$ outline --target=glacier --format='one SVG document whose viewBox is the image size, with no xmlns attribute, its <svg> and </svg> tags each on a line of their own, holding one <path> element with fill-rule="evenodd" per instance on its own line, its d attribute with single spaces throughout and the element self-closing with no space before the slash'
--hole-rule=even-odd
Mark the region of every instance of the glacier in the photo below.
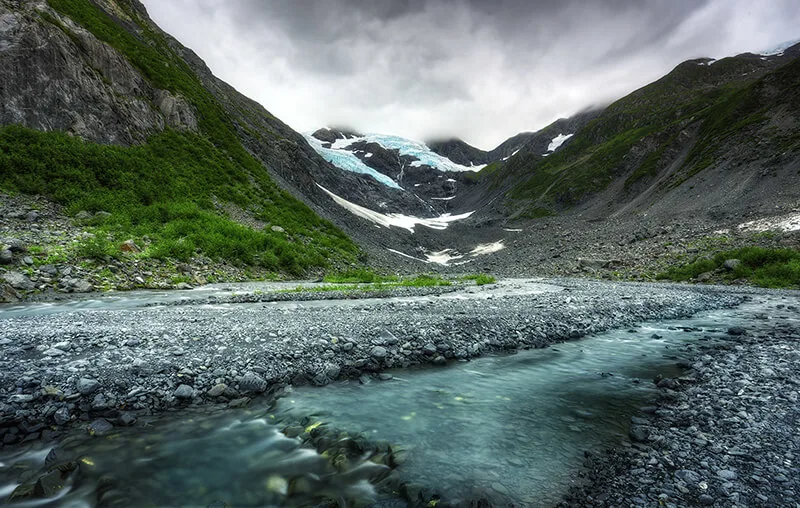
<svg viewBox="0 0 800 508">
<path fill-rule="evenodd" d="M 353 152 L 339 148 L 335 144 L 330 148 L 323 147 L 323 142 L 315 138 L 309 134 L 303 134 L 305 138 L 315 151 L 327 161 L 341 169 L 352 172 L 367 175 L 373 178 L 379 182 L 389 187 L 402 190 L 401 186 L 391 178 L 364 164 Z M 350 142 L 354 141 L 351 138 Z"/>
</svg>

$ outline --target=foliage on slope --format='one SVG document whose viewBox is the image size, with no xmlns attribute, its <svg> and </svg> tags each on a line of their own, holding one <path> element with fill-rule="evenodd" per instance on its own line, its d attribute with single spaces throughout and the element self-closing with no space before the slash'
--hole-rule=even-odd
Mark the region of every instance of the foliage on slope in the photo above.
<svg viewBox="0 0 800 508">
<path fill-rule="evenodd" d="M 686 129 L 698 129 L 690 151 L 681 165 L 668 179 L 668 188 L 674 188 L 715 162 L 731 139 L 766 127 L 772 114 L 784 107 L 797 112 L 800 75 L 800 61 L 796 60 L 769 73 L 768 64 L 755 57 L 744 56 L 725 59 L 708 66 L 696 61 L 685 62 L 663 78 L 610 105 L 601 115 L 579 131 L 563 149 L 547 157 L 536 154 L 522 153 L 512 158 L 500 168 L 485 169 L 479 177 L 506 184 L 509 207 L 524 216 L 542 215 L 542 210 L 560 211 L 571 207 L 609 186 L 614 180 L 623 179 L 625 192 L 641 181 L 648 181 L 675 160 L 676 154 L 685 144 Z M 782 133 L 774 130 L 766 136 L 766 142 L 773 144 L 776 151 L 798 150 L 798 128 Z"/>
<path fill-rule="evenodd" d="M 68 206 L 69 210 L 104 210 L 114 214 L 103 227 L 113 234 L 151 237 L 157 251 L 184 258 L 197 248 L 210 256 L 295 273 L 317 266 L 326 266 L 331 262 L 353 261 L 359 254 L 358 248 L 339 230 L 275 185 L 264 167 L 242 145 L 229 115 L 183 60 L 171 50 L 163 35 L 152 27 L 132 3 L 109 0 L 112 9 L 105 10 L 89 0 L 47 0 L 50 6 L 123 54 L 153 86 L 185 97 L 197 111 L 200 134 L 169 131 L 154 135 L 141 147 L 98 146 L 57 133 L 43 133 L 12 126 L 0 129 L 0 185 L 8 189 L 45 194 Z M 256 231 L 235 223 L 215 210 L 213 199 L 234 203 L 269 225 L 281 226 L 286 232 Z M 52 16 L 42 17 L 70 35 L 68 27 Z"/>
</svg>

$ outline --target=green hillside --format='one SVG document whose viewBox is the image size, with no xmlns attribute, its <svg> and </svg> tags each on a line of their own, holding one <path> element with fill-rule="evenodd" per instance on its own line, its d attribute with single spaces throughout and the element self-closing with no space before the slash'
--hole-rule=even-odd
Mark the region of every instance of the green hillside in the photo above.
<svg viewBox="0 0 800 508">
<path fill-rule="evenodd" d="M 601 115 L 579 131 L 562 150 L 548 157 L 523 152 L 511 159 L 501 168 L 484 168 L 485 177 L 495 184 L 506 182 L 508 208 L 523 216 L 539 216 L 546 210 L 556 212 L 568 209 L 607 187 L 617 179 L 623 179 L 625 192 L 641 182 L 648 182 L 676 159 L 676 153 L 686 147 L 686 129 L 697 129 L 690 151 L 677 170 L 669 177 L 667 187 L 674 188 L 720 159 L 729 145 L 754 138 L 751 134 L 759 131 L 758 139 L 768 144 L 773 153 L 800 149 L 798 129 L 783 131 L 766 128 L 771 118 L 782 113 L 782 108 L 797 112 L 800 62 L 796 60 L 772 72 L 760 58 L 743 56 L 724 59 L 709 66 L 693 61 L 683 63 L 663 78 L 610 105 Z"/>
<path fill-rule="evenodd" d="M 187 258 L 197 249 L 210 257 L 298 274 L 308 269 L 355 260 L 360 250 L 338 229 L 273 183 L 264 167 L 242 145 L 229 115 L 181 58 L 174 53 L 163 36 L 149 25 L 128 2 L 113 3 L 128 19 L 114 19 L 89 0 L 47 0 L 50 6 L 122 53 L 154 87 L 167 90 L 188 100 L 197 112 L 199 133 L 168 130 L 153 135 L 141 146 L 105 146 L 82 141 L 60 133 L 44 133 L 13 126 L 0 128 L 0 186 L 7 190 L 43 194 L 67 206 L 70 212 L 103 210 L 113 214 L 97 226 L 117 239 L 149 237 L 152 255 Z M 236 223 L 218 211 L 214 201 L 234 204 L 268 225 L 260 232 Z M 75 39 L 67 26 L 52 15 L 42 14 L 42 23 L 51 23 Z"/>
</svg>

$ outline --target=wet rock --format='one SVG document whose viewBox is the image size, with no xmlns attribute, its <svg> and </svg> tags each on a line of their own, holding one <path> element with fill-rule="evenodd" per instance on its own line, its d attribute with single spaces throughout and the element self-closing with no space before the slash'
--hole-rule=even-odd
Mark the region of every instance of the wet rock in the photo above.
<svg viewBox="0 0 800 508">
<path fill-rule="evenodd" d="M 54 420 L 57 425 L 64 425 L 70 421 L 71 415 L 68 407 L 60 407 L 53 415 Z"/>
<path fill-rule="evenodd" d="M 745 334 L 746 330 L 741 327 L 735 326 L 734 327 L 730 327 L 727 331 L 728 335 L 735 336 L 740 336 Z"/>
<path fill-rule="evenodd" d="M 447 361 L 445 357 L 441 355 L 437 355 L 433 360 L 433 364 L 439 366 L 441 366 L 446 365 Z"/>
<path fill-rule="evenodd" d="M 55 470 L 38 479 L 34 488 L 34 493 L 36 497 L 45 498 L 55 497 L 65 486 L 65 482 L 62 474 L 59 470 Z"/>
<path fill-rule="evenodd" d="M 88 395 L 92 394 L 97 391 L 100 387 L 100 383 L 94 379 L 86 378 L 81 378 L 76 382 L 76 387 L 78 391 L 81 395 Z"/>
<path fill-rule="evenodd" d="M 633 425 L 629 432 L 630 439 L 634 442 L 641 442 L 639 443 L 648 442 L 651 432 L 647 427 L 637 425 Z"/>
<path fill-rule="evenodd" d="M 227 388 L 227 385 L 223 383 L 219 383 L 210 389 L 206 394 L 210 397 L 218 397 L 224 394 Z"/>
<path fill-rule="evenodd" d="M 190 385 L 182 384 L 174 391 L 173 395 L 176 399 L 187 400 L 192 398 L 194 394 L 194 390 Z"/>
<path fill-rule="evenodd" d="M 248 393 L 247 392 L 261 393 L 267 390 L 268 383 L 254 372 L 247 372 L 245 375 L 238 379 L 239 389 L 242 392 Z"/>
<path fill-rule="evenodd" d="M 236 408 L 240 408 L 244 407 L 249 403 L 251 399 L 248 397 L 243 397 L 236 399 L 232 400 L 228 403 L 228 407 L 233 409 Z"/>
<path fill-rule="evenodd" d="M 90 423 L 87 429 L 88 433 L 92 436 L 103 436 L 109 433 L 113 430 L 113 426 L 110 422 L 103 418 L 99 418 Z"/>
<path fill-rule="evenodd" d="M 14 503 L 23 501 L 31 499 L 35 497 L 35 491 L 34 493 L 35 485 L 33 484 L 23 484 L 16 487 L 7 500 L 10 503 Z"/>
<path fill-rule="evenodd" d="M 385 359 L 388 353 L 385 347 L 379 346 L 374 346 L 370 351 L 370 356 L 376 360 L 380 360 Z"/>
<path fill-rule="evenodd" d="M 118 423 L 123 426 L 130 426 L 134 424 L 137 420 L 136 415 L 131 412 L 127 411 L 122 413 L 118 419 Z"/>
<path fill-rule="evenodd" d="M 707 494 L 703 494 L 698 497 L 698 501 L 700 505 L 705 506 L 710 506 L 714 505 L 716 501 L 715 498 Z"/>
</svg>

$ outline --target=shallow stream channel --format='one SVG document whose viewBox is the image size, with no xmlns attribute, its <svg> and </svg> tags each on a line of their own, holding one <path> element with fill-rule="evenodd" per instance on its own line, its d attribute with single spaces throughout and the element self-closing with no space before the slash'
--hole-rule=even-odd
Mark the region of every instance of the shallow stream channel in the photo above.
<svg viewBox="0 0 800 508">
<path fill-rule="evenodd" d="M 256 399 L 248 408 L 213 411 L 207 408 L 184 409 L 158 416 L 131 428 L 118 428 L 104 437 L 89 437 L 84 430 L 64 438 L 57 446 L 34 444 L 0 456 L 0 504 L 26 483 L 40 490 L 49 488 L 42 473 L 53 469 L 52 481 L 64 483 L 53 499 L 12 502 L 15 506 L 334 506 L 406 506 L 409 497 L 426 503 L 441 496 L 441 503 L 485 499 L 497 506 L 551 506 L 557 504 L 577 480 L 586 454 L 626 444 L 632 420 L 659 395 L 653 379 L 684 376 L 683 366 L 704 346 L 736 339 L 728 330 L 741 326 L 756 334 L 768 316 L 800 327 L 797 313 L 778 315 L 787 302 L 786 297 L 758 295 L 736 308 L 707 311 L 690 318 L 647 323 L 538 349 L 449 363 L 446 367 L 388 370 L 379 379 L 340 381 L 321 388 L 308 386 L 292 389 L 268 405 Z M 329 451 L 347 441 L 352 452 L 346 458 Z M 62 463 L 78 471 L 68 474 L 53 468 Z M 301 436 L 319 446 L 319 451 L 301 442 Z"/>
</svg>

